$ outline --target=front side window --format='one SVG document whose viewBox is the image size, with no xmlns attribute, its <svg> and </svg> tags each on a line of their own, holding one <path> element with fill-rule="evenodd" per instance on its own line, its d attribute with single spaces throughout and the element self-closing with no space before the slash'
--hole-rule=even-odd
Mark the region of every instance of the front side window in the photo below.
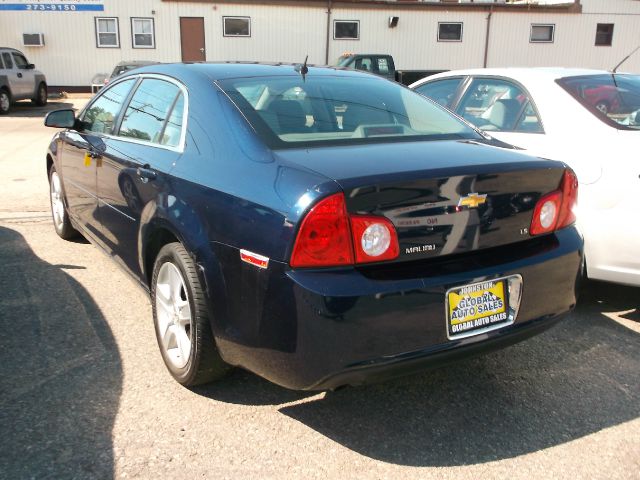
<svg viewBox="0 0 640 480">
<path fill-rule="evenodd" d="M 132 18 L 131 21 L 133 48 L 155 48 L 154 22 L 153 18 Z"/>
<path fill-rule="evenodd" d="M 81 118 L 83 130 L 103 134 L 111 134 L 114 124 L 123 104 L 136 80 L 134 79 L 128 79 L 103 90 L 98 98 L 90 105 Z"/>
<path fill-rule="evenodd" d="M 145 78 L 140 84 L 133 96 L 125 112 L 118 135 L 139 140 L 167 146 L 170 140 L 167 136 L 166 127 L 167 121 L 181 91 L 177 85 L 163 80 L 152 78 Z M 181 124 L 181 120 L 173 119 L 173 126 Z"/>
<path fill-rule="evenodd" d="M 120 48 L 118 18 L 112 17 L 95 17 L 96 36 L 97 48 Z"/>
<path fill-rule="evenodd" d="M 555 25 L 549 24 L 548 25 L 542 24 L 532 24 L 530 34 L 530 43 L 553 43 L 554 41 Z"/>
<path fill-rule="evenodd" d="M 251 26 L 250 17 L 223 17 L 223 34 L 226 38 L 228 36 L 235 37 L 251 37 Z"/>
<path fill-rule="evenodd" d="M 275 148 L 323 145 L 375 143 L 382 141 L 397 141 L 472 138 L 479 138 L 478 134 L 445 110 L 412 91 L 398 85 L 376 77 L 313 76 L 312 72 L 303 79 L 299 76 L 228 79 L 220 83 L 222 87 L 267 144 Z M 255 103 L 255 91 L 263 92 Z"/>
<path fill-rule="evenodd" d="M 359 40 L 359 21 L 343 20 L 334 20 L 334 39 L 338 39 Z"/>
<path fill-rule="evenodd" d="M 608 24 L 598 23 L 597 25 L 595 43 L 596 46 L 611 46 L 613 37 L 614 24 Z"/>
<path fill-rule="evenodd" d="M 20 54 L 13 52 L 13 57 L 16 67 L 20 69 L 26 69 L 28 64 L 28 62 L 24 56 Z"/>
<path fill-rule="evenodd" d="M 595 116 L 612 127 L 623 130 L 640 130 L 640 75 L 614 74 L 604 74 L 600 75 L 590 75 L 574 77 L 567 77 L 556 82 Z"/>
<path fill-rule="evenodd" d="M 542 132 L 542 125 L 531 100 L 523 89 L 510 81 L 492 78 L 487 79 L 477 78 L 471 84 L 462 98 L 456 110 L 458 114 L 481 129 L 487 131 L 519 132 L 538 133 Z"/>
<path fill-rule="evenodd" d="M 446 23 L 442 22 L 438 24 L 438 42 L 451 41 L 458 42 L 462 41 L 462 35 L 463 23 L 459 22 L 455 23 Z"/>
<path fill-rule="evenodd" d="M 439 80 L 423 84 L 415 88 L 415 91 L 427 97 L 448 108 L 450 108 L 455 97 L 455 95 L 462 81 L 462 78 L 451 78 L 449 79 Z"/>
</svg>

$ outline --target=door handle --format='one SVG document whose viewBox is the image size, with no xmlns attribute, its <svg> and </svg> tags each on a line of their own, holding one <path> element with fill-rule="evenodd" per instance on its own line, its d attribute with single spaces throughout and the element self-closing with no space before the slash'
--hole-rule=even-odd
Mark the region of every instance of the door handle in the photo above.
<svg viewBox="0 0 640 480">
<path fill-rule="evenodd" d="M 18 72 L 17 75 L 18 78 L 22 78 L 23 77 L 22 73 Z"/>
<path fill-rule="evenodd" d="M 151 169 L 148 164 L 137 168 L 136 173 L 143 183 L 147 183 L 148 181 L 152 181 L 156 179 L 157 175 L 155 171 Z"/>
</svg>

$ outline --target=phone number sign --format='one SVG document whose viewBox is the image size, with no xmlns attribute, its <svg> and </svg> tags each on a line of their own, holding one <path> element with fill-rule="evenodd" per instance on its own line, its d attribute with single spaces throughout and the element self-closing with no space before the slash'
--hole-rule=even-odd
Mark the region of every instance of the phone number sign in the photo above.
<svg viewBox="0 0 640 480">
<path fill-rule="evenodd" d="M 17 0 L 0 0 L 0 11 L 28 11 L 59 12 L 97 11 L 104 11 L 104 7 L 103 0 L 77 0 L 73 1 L 65 0 L 49 0 L 45 2 Z"/>
</svg>

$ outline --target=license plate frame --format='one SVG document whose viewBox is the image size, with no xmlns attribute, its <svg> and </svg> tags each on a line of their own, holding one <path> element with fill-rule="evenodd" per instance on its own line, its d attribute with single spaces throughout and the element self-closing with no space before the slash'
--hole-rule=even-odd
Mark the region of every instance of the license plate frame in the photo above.
<svg viewBox="0 0 640 480">
<path fill-rule="evenodd" d="M 519 274 L 460 285 L 449 288 L 445 294 L 445 326 L 448 340 L 454 340 L 478 335 L 505 327 L 514 323 L 520 304 L 522 288 L 522 278 Z M 478 306 L 477 300 L 480 296 L 482 309 L 496 306 L 496 297 L 503 302 L 503 308 L 495 310 L 490 308 L 479 315 L 477 311 L 469 315 L 470 308 Z M 476 304 L 469 300 L 461 305 L 460 297 L 467 298 L 476 298 Z M 458 297 L 452 297 L 452 293 Z M 501 288 L 501 295 L 495 293 L 500 293 Z"/>
</svg>

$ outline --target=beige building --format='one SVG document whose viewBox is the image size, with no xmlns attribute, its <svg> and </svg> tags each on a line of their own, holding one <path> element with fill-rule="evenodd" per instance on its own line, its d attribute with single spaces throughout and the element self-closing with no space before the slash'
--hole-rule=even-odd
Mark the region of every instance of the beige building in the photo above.
<svg viewBox="0 0 640 480">
<path fill-rule="evenodd" d="M 122 60 L 150 60 L 164 62 L 187 60 L 230 61 L 234 60 L 300 62 L 308 55 L 310 64 L 332 63 L 344 51 L 364 53 L 388 53 L 394 55 L 397 69 L 436 70 L 489 66 L 560 66 L 611 69 L 640 44 L 640 1 L 634 0 L 517 1 L 508 3 L 504 0 L 446 1 L 383 1 L 349 0 L 341 1 L 157 0 L 0 0 L 0 46 L 19 48 L 46 75 L 50 85 L 87 88 L 96 74 L 109 72 Z M 640 51 L 625 63 L 622 70 L 640 73 L 640 55 Z"/>
</svg>

